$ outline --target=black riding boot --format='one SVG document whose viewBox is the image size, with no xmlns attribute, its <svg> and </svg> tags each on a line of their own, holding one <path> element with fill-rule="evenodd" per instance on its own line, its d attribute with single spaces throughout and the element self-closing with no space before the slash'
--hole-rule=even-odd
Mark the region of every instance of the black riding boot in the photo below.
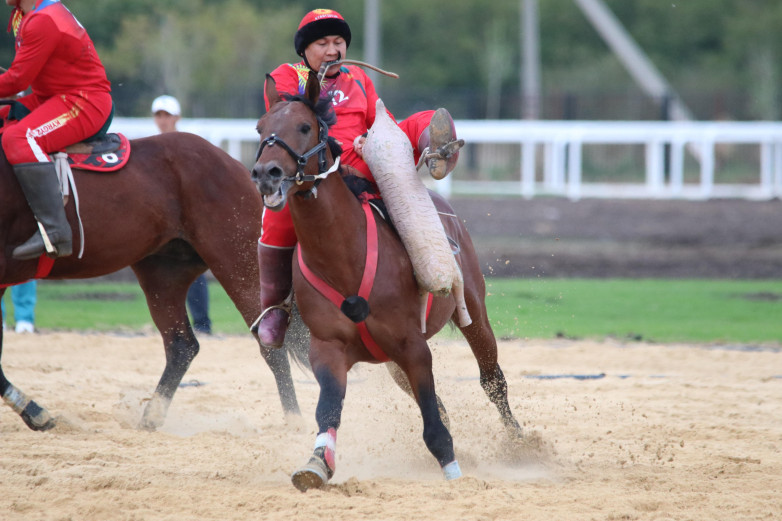
<svg viewBox="0 0 782 521">
<path fill-rule="evenodd" d="M 34 259 L 45 253 L 52 258 L 68 256 L 72 254 L 72 232 L 64 210 L 62 194 L 54 163 L 48 162 L 39 163 L 25 163 L 13 165 L 13 169 L 21 186 L 27 201 L 39 225 L 39 233 L 35 233 L 31 238 L 13 250 L 13 258 L 21 260 Z"/>
<path fill-rule="evenodd" d="M 282 347 L 290 319 L 292 280 L 292 262 L 293 248 L 281 249 L 258 244 L 258 257 L 260 272 L 260 297 L 262 312 L 258 325 L 258 334 L 261 344 L 268 348 L 278 348 Z"/>
</svg>

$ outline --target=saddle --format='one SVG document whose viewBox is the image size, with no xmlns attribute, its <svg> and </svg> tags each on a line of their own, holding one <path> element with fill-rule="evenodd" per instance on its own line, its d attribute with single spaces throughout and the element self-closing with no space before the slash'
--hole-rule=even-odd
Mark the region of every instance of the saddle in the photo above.
<svg viewBox="0 0 782 521">
<path fill-rule="evenodd" d="M 65 148 L 64 152 L 60 152 L 53 155 L 55 161 L 66 156 L 69 167 L 104 173 L 117 171 L 125 166 L 130 156 L 130 142 L 126 136 L 116 133 L 110 133 L 103 136 L 71 145 Z"/>
<path fill-rule="evenodd" d="M 63 151 L 52 154 L 52 161 L 61 163 L 59 169 L 66 163 L 70 167 L 99 172 L 112 172 L 124 167 L 130 156 L 130 142 L 123 134 L 107 133 L 115 114 L 113 105 L 110 114 L 103 126 L 95 135 L 81 142 L 67 146 Z M 8 121 L 19 121 L 29 114 L 30 110 L 22 104 L 15 100 L 0 100 L 0 105 L 11 105 L 7 117 Z M 0 134 L 5 128 L 4 121 L 0 120 Z"/>
<path fill-rule="evenodd" d="M 64 150 L 50 154 L 60 182 L 64 206 L 68 202 L 72 190 L 81 240 L 78 258 L 82 258 L 84 251 L 84 231 L 80 213 L 78 194 L 73 176 L 72 168 L 104 173 L 117 171 L 126 165 L 130 156 L 130 142 L 127 137 L 121 134 L 107 132 L 113 119 L 114 107 L 112 106 L 111 113 L 101 129 L 93 136 L 84 141 L 68 146 Z M 0 105 L 11 105 L 8 116 L 8 120 L 22 120 L 30 111 L 24 105 L 14 100 L 0 100 Z M 40 260 L 36 278 L 43 278 L 51 270 L 52 264 L 51 259 L 44 255 Z M 5 129 L 5 121 L 0 117 L 0 135 Z"/>
</svg>

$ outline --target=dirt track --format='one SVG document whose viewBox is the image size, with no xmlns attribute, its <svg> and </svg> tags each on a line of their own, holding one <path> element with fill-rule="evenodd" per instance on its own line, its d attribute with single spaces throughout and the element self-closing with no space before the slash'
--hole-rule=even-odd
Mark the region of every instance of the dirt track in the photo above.
<svg viewBox="0 0 782 521">
<path fill-rule="evenodd" d="M 500 361 L 508 379 L 512 407 L 530 437 L 524 444 L 506 442 L 498 415 L 479 387 L 476 364 L 465 342 L 439 341 L 433 347 L 437 388 L 450 412 L 455 447 L 465 478 L 446 483 L 422 440 L 418 408 L 393 383 L 383 366 L 364 365 L 351 374 L 337 446 L 337 471 L 331 486 L 302 495 L 290 483 L 289 474 L 308 459 L 315 437 L 314 415 L 317 387 L 311 375 L 295 369 L 294 377 L 304 416 L 285 421 L 271 376 L 250 337 L 206 338 L 185 380 L 191 385 L 179 389 L 163 429 L 154 433 L 135 430 L 142 408 L 164 366 L 160 338 L 70 334 L 7 335 L 3 366 L 11 380 L 61 419 L 61 427 L 45 433 L 31 432 L 7 406 L 0 407 L 0 517 L 5 521 L 181 521 L 332 519 L 344 521 L 386 520 L 551 521 L 773 520 L 782 518 L 782 405 L 782 352 L 777 348 L 746 350 L 688 346 L 557 341 L 501 342 Z"/>
<path fill-rule="evenodd" d="M 568 340 L 500 342 L 500 362 L 509 381 L 511 406 L 530 437 L 523 443 L 506 441 L 497 414 L 480 389 L 475 362 L 466 343 L 441 340 L 433 344 L 436 383 L 451 416 L 455 448 L 466 478 L 445 483 L 421 438 L 418 408 L 394 386 L 383 367 L 366 365 L 351 373 L 337 452 L 337 473 L 327 489 L 301 494 L 290 485 L 289 474 L 307 460 L 314 440 L 317 387 L 311 375 L 295 368 L 294 377 L 304 417 L 284 419 L 272 378 L 250 337 L 206 338 L 160 432 L 141 432 L 134 427 L 164 365 L 159 336 L 127 337 L 62 333 L 24 336 L 7 333 L 2 357 L 7 377 L 62 419 L 61 426 L 47 433 L 32 433 L 8 407 L 0 406 L 0 520 L 200 520 L 294 519 L 383 520 L 606 520 L 761 520 L 782 518 L 782 410 L 779 399 L 782 383 L 780 346 L 728 347 L 581 342 Z M 720 201 L 699 203 L 651 201 L 459 200 L 452 203 L 472 233 L 487 273 L 509 276 L 584 276 L 781 277 L 782 215 L 779 202 Z"/>
<path fill-rule="evenodd" d="M 738 200 L 686 201 L 622 200 L 584 200 L 576 202 L 558 198 L 538 198 L 531 200 L 512 198 L 458 198 L 451 201 L 458 215 L 465 220 L 478 250 L 486 273 L 500 276 L 599 277 L 782 278 L 782 203 L 778 201 L 759 202 Z"/>
</svg>

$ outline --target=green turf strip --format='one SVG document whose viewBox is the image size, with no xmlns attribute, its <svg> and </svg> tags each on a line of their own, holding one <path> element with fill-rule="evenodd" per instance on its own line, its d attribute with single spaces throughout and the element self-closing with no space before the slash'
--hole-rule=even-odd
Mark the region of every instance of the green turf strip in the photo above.
<svg viewBox="0 0 782 521">
<path fill-rule="evenodd" d="M 553 338 L 560 337 L 593 339 L 614 338 L 658 342 L 751 343 L 782 343 L 782 281 L 587 279 L 492 279 L 487 279 L 487 305 L 496 336 L 506 338 Z M 82 283 L 43 281 L 39 284 L 36 326 L 40 331 L 63 330 L 145 332 L 155 332 L 141 289 L 135 283 Z M 219 334 L 242 334 L 247 330 L 238 313 L 218 283 L 211 281 L 210 286 L 210 310 L 214 331 Z M 7 295 L 5 299 L 11 323 L 12 309 L 10 299 Z"/>
</svg>

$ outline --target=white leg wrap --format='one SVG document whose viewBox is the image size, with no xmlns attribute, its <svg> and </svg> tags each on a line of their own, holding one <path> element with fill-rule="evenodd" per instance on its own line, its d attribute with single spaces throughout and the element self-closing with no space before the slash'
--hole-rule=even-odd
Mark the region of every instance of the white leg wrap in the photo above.
<svg viewBox="0 0 782 521">
<path fill-rule="evenodd" d="M 442 467 L 443 472 L 446 480 L 453 480 L 462 477 L 462 473 L 459 466 L 458 461 L 454 460 L 454 461 Z"/>
<path fill-rule="evenodd" d="M 335 451 L 336 445 L 336 431 L 333 429 L 329 429 L 328 431 L 317 435 L 314 446 L 314 449 L 317 449 L 321 447 L 325 447 L 331 451 Z"/>
</svg>

